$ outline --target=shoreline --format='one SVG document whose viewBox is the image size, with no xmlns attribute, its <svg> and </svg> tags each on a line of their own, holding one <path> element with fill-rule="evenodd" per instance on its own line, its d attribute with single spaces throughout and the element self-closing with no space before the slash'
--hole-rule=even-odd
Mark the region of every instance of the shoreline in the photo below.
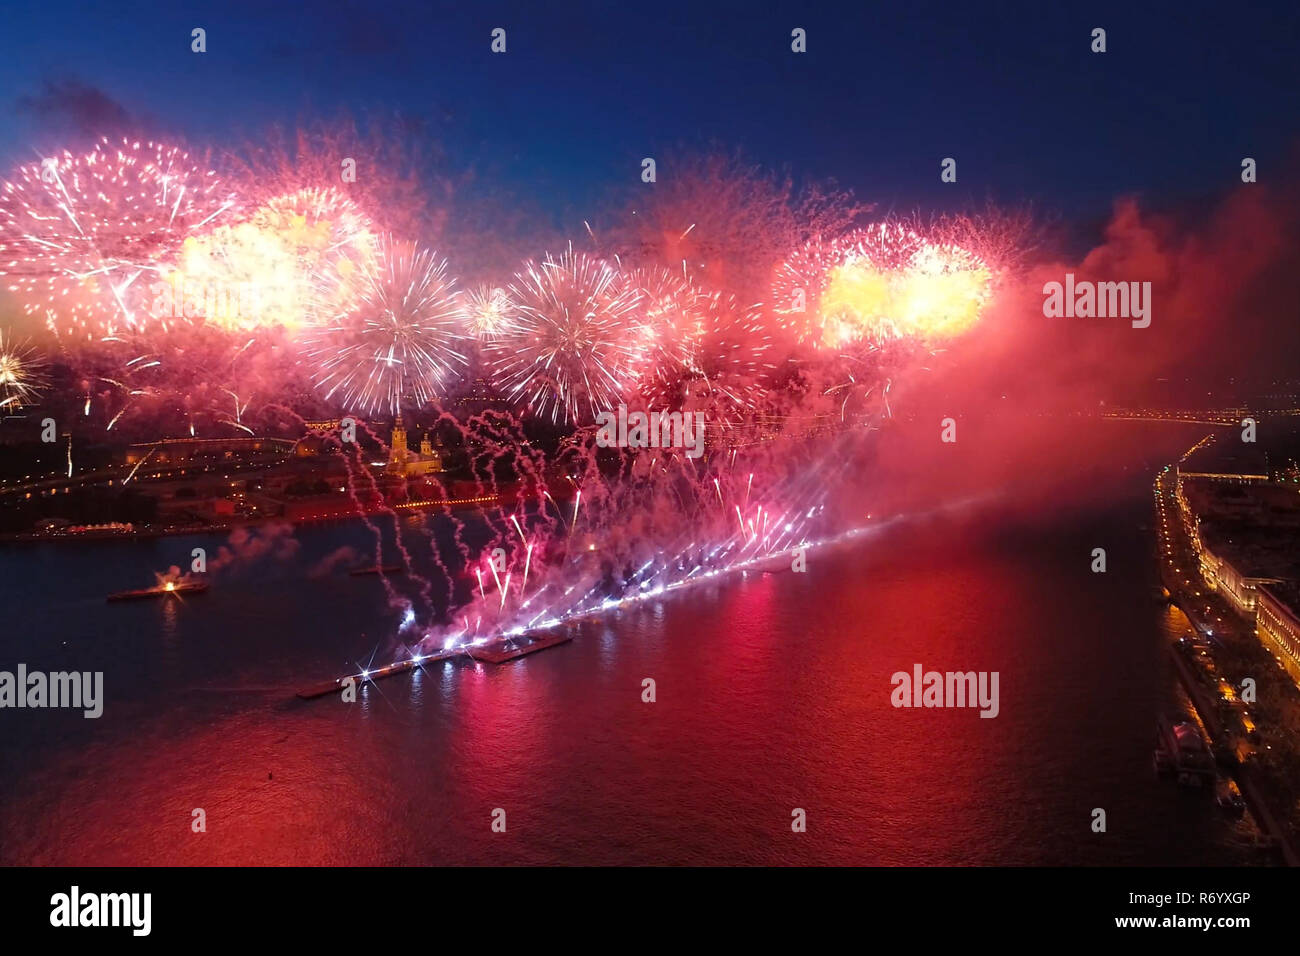
<svg viewBox="0 0 1300 956">
<path fill-rule="evenodd" d="M 1171 603 L 1187 620 L 1193 632 L 1223 646 L 1223 637 L 1215 637 L 1209 625 L 1200 618 L 1188 587 L 1169 577 L 1167 564 L 1172 555 L 1172 549 L 1163 560 L 1160 549 L 1172 545 L 1189 562 L 1192 554 L 1190 543 L 1183 538 L 1181 520 L 1175 520 L 1172 530 L 1166 525 L 1160 502 L 1161 495 L 1173 496 L 1164 485 L 1172 472 L 1162 468 L 1155 480 L 1157 503 L 1155 511 L 1155 532 L 1157 571 Z M 1237 780 L 1255 824 L 1274 841 L 1286 866 L 1300 866 L 1300 859 L 1290 839 L 1285 814 L 1279 816 L 1275 809 L 1276 796 L 1249 766 L 1234 757 L 1230 769 L 1219 766 L 1219 773 Z M 1177 680 L 1182 687 L 1216 751 L 1232 751 L 1232 740 L 1221 719 L 1213 701 L 1190 662 L 1182 656 L 1176 644 L 1168 644 L 1167 651 L 1172 659 Z M 1242 624 L 1234 620 L 1229 627 L 1229 634 Z M 1189 572 L 1199 581 L 1199 570 Z M 1167 506 L 1177 509 L 1176 498 Z"/>
<path fill-rule="evenodd" d="M 147 540 L 159 538 L 228 533 L 239 527 L 253 527 L 275 523 L 285 523 L 295 526 L 340 523 L 378 516 L 400 516 L 405 513 L 421 514 L 444 508 L 455 510 L 468 510 L 499 506 L 506 500 L 506 495 L 485 495 L 469 499 L 420 500 L 364 509 L 353 508 L 346 512 L 289 517 L 282 515 L 250 517 L 210 524 L 121 531 L 106 530 L 69 533 L 18 532 L 0 533 L 0 544 L 29 544 Z"/>
</svg>

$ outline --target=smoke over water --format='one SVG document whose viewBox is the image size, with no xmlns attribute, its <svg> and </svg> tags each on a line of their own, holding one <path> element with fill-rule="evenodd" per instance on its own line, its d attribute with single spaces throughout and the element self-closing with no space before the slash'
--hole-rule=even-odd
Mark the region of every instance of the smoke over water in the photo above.
<svg viewBox="0 0 1300 956">
<path fill-rule="evenodd" d="M 1077 257 L 1040 256 L 1006 281 L 978 324 L 952 349 L 895 384 L 904 413 L 882 437 L 875 464 L 881 487 L 909 501 L 998 492 L 1026 516 L 1046 503 L 1056 507 L 1104 499 L 1145 464 L 1155 467 L 1196 440 L 1186 428 L 1102 421 L 1097 417 L 1109 408 L 1235 407 L 1269 401 L 1261 396 L 1295 373 L 1292 357 L 1300 343 L 1300 328 L 1276 322 L 1300 300 L 1300 250 L 1294 225 L 1300 218 L 1295 195 L 1252 185 L 1207 206 L 1179 215 L 1146 211 L 1136 198 L 1118 200 L 1097 242 Z M 1081 282 L 1150 282 L 1150 327 L 1136 329 L 1127 317 L 1049 317 L 1044 315 L 1045 285 L 1063 282 L 1068 273 Z M 938 442 L 942 418 L 957 421 L 957 442 Z"/>
</svg>

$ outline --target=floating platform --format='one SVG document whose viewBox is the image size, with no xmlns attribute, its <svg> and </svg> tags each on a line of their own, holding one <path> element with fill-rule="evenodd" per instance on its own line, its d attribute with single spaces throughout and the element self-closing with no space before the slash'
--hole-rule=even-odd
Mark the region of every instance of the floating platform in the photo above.
<svg viewBox="0 0 1300 956">
<path fill-rule="evenodd" d="M 349 679 L 357 686 L 411 671 L 425 664 L 447 660 L 465 653 L 476 661 L 499 664 L 572 641 L 572 635 L 563 631 L 499 639 L 482 645 L 462 645 L 348 675 L 298 691 L 296 696 L 305 700 L 314 699 L 340 692 Z"/>
<path fill-rule="evenodd" d="M 109 594 L 106 599 L 110 602 L 132 600 L 139 600 L 162 597 L 174 594 L 202 593 L 209 589 L 209 584 L 205 582 L 184 582 L 157 586 L 150 588 L 117 592 Z"/>
<path fill-rule="evenodd" d="M 496 664 L 500 664 L 572 641 L 572 634 L 558 631 L 553 633 L 531 637 L 509 638 L 479 647 L 470 646 L 465 650 L 473 659 Z"/>
<path fill-rule="evenodd" d="M 349 679 L 356 685 L 411 671 L 424 664 L 444 660 L 462 653 L 464 649 L 458 647 L 412 658 L 345 676 L 298 691 L 297 696 L 302 699 L 313 699 L 341 691 Z"/>
</svg>

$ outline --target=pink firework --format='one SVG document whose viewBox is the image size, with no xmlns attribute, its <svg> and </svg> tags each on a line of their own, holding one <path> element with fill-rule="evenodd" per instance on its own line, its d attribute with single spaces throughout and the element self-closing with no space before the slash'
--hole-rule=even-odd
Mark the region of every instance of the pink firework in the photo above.
<svg viewBox="0 0 1300 956">
<path fill-rule="evenodd" d="M 640 295 L 638 310 L 642 326 L 645 360 L 637 370 L 640 393 L 653 404 L 672 404 L 675 398 L 680 399 L 681 382 L 694 376 L 697 368 L 697 351 L 705 334 L 709 319 L 707 299 L 681 272 L 658 266 L 634 268 L 625 274 L 625 283 Z"/>
<path fill-rule="evenodd" d="M 463 308 L 444 259 L 412 243 L 385 238 L 380 241 L 376 258 L 346 271 L 331 268 L 317 275 L 310 324 L 299 338 L 306 355 L 315 363 L 314 384 L 326 399 L 366 413 L 387 412 L 396 414 L 407 401 L 419 408 L 443 393 L 445 387 L 466 365 Z"/>
<path fill-rule="evenodd" d="M 241 196 L 253 197 L 258 202 L 315 188 L 342 190 L 376 225 L 376 232 L 434 239 L 440 234 L 442 206 L 433 197 L 445 194 L 451 183 L 432 173 L 428 138 L 414 134 L 408 116 L 371 114 L 360 120 L 343 112 L 332 117 L 306 120 L 293 126 L 269 128 L 256 138 L 234 143 L 231 150 L 220 157 L 220 169 L 228 180 L 235 184 Z M 358 174 L 350 182 L 340 179 L 345 158 Z"/>
<path fill-rule="evenodd" d="M 106 138 L 84 156 L 67 152 L 24 166 L 0 191 L 0 274 L 10 277 L 9 289 L 19 295 L 28 314 L 43 312 L 51 329 L 59 335 L 85 341 L 96 339 L 118 327 L 143 328 L 150 323 L 147 305 L 152 287 L 178 253 L 186 237 L 208 227 L 235 204 L 233 197 L 212 171 L 197 167 L 185 151 L 153 142 L 109 143 Z"/>
<path fill-rule="evenodd" d="M 731 294 L 714 293 L 703 300 L 704 330 L 699 342 L 691 377 L 683 385 L 685 393 L 694 404 L 707 404 L 713 408 L 714 416 L 725 424 L 753 411 L 758 407 L 777 368 L 775 344 L 763 321 L 762 308 L 757 305 L 744 306 Z"/>
<path fill-rule="evenodd" d="M 592 420 L 597 413 L 614 408 L 634 386 L 645 359 L 642 326 L 637 316 L 639 293 L 624 282 L 615 268 L 605 261 L 574 252 L 571 247 L 558 260 L 548 256 L 541 262 L 529 261 L 515 277 L 509 291 L 519 311 L 515 321 L 505 333 L 485 347 L 496 383 L 507 400 L 526 404 L 536 414 L 553 422 L 578 423 Z"/>
</svg>

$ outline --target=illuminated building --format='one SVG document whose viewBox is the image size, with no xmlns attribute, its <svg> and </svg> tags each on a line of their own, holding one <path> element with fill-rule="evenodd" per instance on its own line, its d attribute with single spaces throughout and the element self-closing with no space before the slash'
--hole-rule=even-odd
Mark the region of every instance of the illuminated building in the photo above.
<svg viewBox="0 0 1300 956">
<path fill-rule="evenodd" d="M 1239 569 L 1240 562 L 1245 559 L 1244 555 L 1232 561 L 1217 554 L 1208 547 L 1203 547 L 1199 555 L 1202 576 L 1209 587 L 1226 597 L 1237 612 L 1248 619 L 1255 614 L 1260 587 L 1281 582 L 1279 578 L 1256 574 L 1252 575 L 1244 573 Z"/>
<path fill-rule="evenodd" d="M 1249 620 L 1255 616 L 1259 587 L 1300 577 L 1300 563 L 1296 559 L 1293 534 L 1300 525 L 1300 498 L 1293 489 L 1258 483 L 1253 475 L 1192 474 L 1179 470 L 1176 486 L 1176 498 L 1186 533 L 1195 555 L 1201 578 L 1210 590 L 1219 592 L 1239 615 Z"/>
<path fill-rule="evenodd" d="M 164 439 L 156 442 L 131 445 L 126 451 L 125 463 L 132 466 L 146 460 L 152 465 L 169 465 L 198 466 L 228 463 L 245 464 L 263 464 L 282 461 L 292 453 L 295 441 L 277 438 L 190 438 Z"/>
<path fill-rule="evenodd" d="M 409 450 L 407 443 L 407 433 L 400 415 L 395 421 L 391 436 L 389 460 L 386 467 L 386 474 L 416 477 L 437 473 L 443 470 L 441 457 L 433 448 L 427 432 L 421 441 L 419 453 L 414 453 Z"/>
<path fill-rule="evenodd" d="M 1300 606 L 1300 587 L 1290 583 L 1260 585 L 1258 592 L 1256 623 L 1256 635 L 1264 645 L 1281 663 L 1296 683 L 1300 686 L 1300 618 L 1295 609 Z"/>
</svg>

